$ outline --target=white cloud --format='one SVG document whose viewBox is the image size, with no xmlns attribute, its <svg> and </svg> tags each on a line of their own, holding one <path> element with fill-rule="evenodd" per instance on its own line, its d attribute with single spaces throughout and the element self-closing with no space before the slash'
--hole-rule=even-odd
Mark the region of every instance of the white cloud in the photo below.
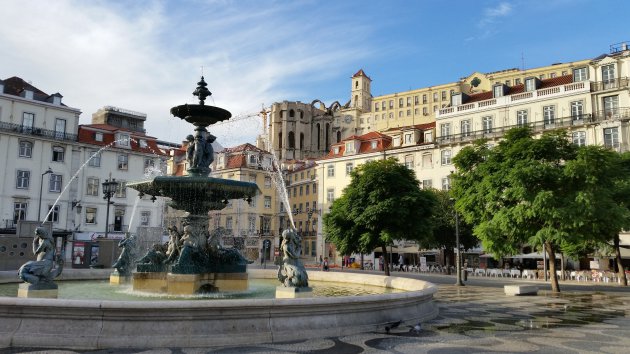
<svg viewBox="0 0 630 354">
<path fill-rule="evenodd" d="M 482 19 L 478 23 L 478 27 L 485 31 L 482 37 L 487 36 L 495 31 L 494 27 L 498 20 L 511 14 L 513 9 L 512 5 L 505 2 L 501 2 L 495 7 L 483 9 L 483 15 Z"/>
<path fill-rule="evenodd" d="M 233 115 L 260 111 L 261 105 L 306 94 L 308 85 L 333 75 L 345 78 L 350 75 L 343 66 L 369 54 L 363 45 L 371 32 L 349 16 L 343 22 L 310 13 L 317 3 L 235 2 L 224 1 L 204 2 L 159 2 L 153 1 L 131 2 L 92 2 L 65 0 L 48 1 L 44 7 L 40 1 L 3 1 L 3 25 L 0 29 L 0 48 L 4 49 L 0 61 L 0 78 L 19 76 L 47 93 L 60 92 L 64 97 L 64 103 L 82 110 L 81 124 L 90 123 L 92 113 L 102 106 L 111 105 L 147 113 L 147 133 L 158 138 L 178 142 L 191 132 L 193 127 L 170 116 L 169 107 L 195 101 L 192 95 L 203 66 L 205 78 L 213 95 L 209 102 L 232 111 Z M 219 142 L 225 146 L 252 141 L 262 124 L 254 119 L 245 123 L 215 127 L 230 136 L 217 135 Z M 307 96 L 305 100 L 318 98 Z"/>
</svg>

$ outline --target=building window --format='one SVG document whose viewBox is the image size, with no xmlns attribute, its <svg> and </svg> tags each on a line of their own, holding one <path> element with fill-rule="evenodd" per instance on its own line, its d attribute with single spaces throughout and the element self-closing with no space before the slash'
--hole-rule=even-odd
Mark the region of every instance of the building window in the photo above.
<svg viewBox="0 0 630 354">
<path fill-rule="evenodd" d="M 150 222 L 150 211 L 142 211 L 141 213 L 141 217 L 140 222 L 141 226 L 149 226 Z"/>
<path fill-rule="evenodd" d="M 422 103 L 425 104 L 427 103 L 427 96 L 428 95 L 424 94 L 422 96 Z"/>
<path fill-rule="evenodd" d="M 424 134 L 424 141 L 425 143 L 429 143 L 432 142 L 432 131 L 425 131 Z"/>
<path fill-rule="evenodd" d="M 572 138 L 573 144 L 577 145 L 578 146 L 585 146 L 586 144 L 586 136 L 585 131 L 577 131 L 572 133 Z"/>
<path fill-rule="evenodd" d="M 103 133 L 101 132 L 95 132 L 94 136 L 94 140 L 98 142 L 103 142 Z"/>
<path fill-rule="evenodd" d="M 250 201 L 249 205 L 251 208 L 256 208 L 257 204 L 257 201 L 258 197 L 256 196 L 252 196 L 251 199 L 251 203 Z M 282 206 L 282 203 L 281 204 Z"/>
<path fill-rule="evenodd" d="M 503 95 L 503 85 L 500 84 L 498 85 L 493 86 L 493 97 L 495 98 L 504 96 Z"/>
<path fill-rule="evenodd" d="M 407 107 L 410 107 L 411 105 L 411 97 L 407 97 L 406 100 Z"/>
<path fill-rule="evenodd" d="M 413 134 L 409 133 L 404 135 L 404 143 L 407 144 L 412 144 L 413 142 Z"/>
<path fill-rule="evenodd" d="M 54 208 L 52 205 L 48 205 L 48 211 L 47 216 L 48 214 L 47 221 L 50 222 L 57 223 L 59 222 L 60 210 L 60 206 L 55 204 Z"/>
<path fill-rule="evenodd" d="M 300 186 L 299 189 L 299 195 L 302 196 L 303 194 L 303 186 Z"/>
<path fill-rule="evenodd" d="M 117 146 L 125 147 L 129 147 L 130 145 L 130 138 L 129 134 L 116 133 L 116 142 Z"/>
<path fill-rule="evenodd" d="M 573 80 L 574 82 L 585 81 L 588 79 L 588 74 L 587 67 L 580 67 L 582 68 L 577 68 L 573 69 Z"/>
<path fill-rule="evenodd" d="M 92 207 L 86 207 L 86 214 L 85 223 L 88 224 L 96 224 L 96 217 L 97 209 Z"/>
<path fill-rule="evenodd" d="M 128 168 L 128 155 L 126 154 L 119 154 L 118 157 L 118 169 L 121 170 L 127 170 Z"/>
<path fill-rule="evenodd" d="M 14 208 L 13 219 L 14 223 L 16 223 L 20 220 L 24 220 L 26 219 L 26 215 L 28 204 L 25 202 L 14 202 Z"/>
<path fill-rule="evenodd" d="M 21 189 L 27 189 L 29 188 L 30 176 L 30 171 L 20 170 L 18 170 L 17 173 L 16 188 Z"/>
<path fill-rule="evenodd" d="M 487 117 L 482 117 L 482 128 L 484 133 L 492 133 L 493 129 L 493 118 L 490 116 L 485 116 Z"/>
<path fill-rule="evenodd" d="M 376 141 L 371 141 L 371 144 L 370 142 L 371 149 L 376 149 L 378 145 L 378 142 Z"/>
<path fill-rule="evenodd" d="M 451 150 L 442 150 L 441 153 L 441 164 L 444 165 L 450 165 L 451 163 Z"/>
<path fill-rule="evenodd" d="M 438 101 L 438 94 L 439 93 L 435 92 L 433 94 L 433 101 L 436 102 Z"/>
<path fill-rule="evenodd" d="M 407 167 L 409 169 L 413 169 L 414 165 L 414 160 L 413 155 L 406 155 L 405 158 L 405 167 Z"/>
<path fill-rule="evenodd" d="M 58 139 L 62 139 L 65 137 L 66 123 L 66 119 L 56 118 L 55 121 L 55 138 Z"/>
<path fill-rule="evenodd" d="M 438 106 L 436 105 L 433 106 L 433 111 L 434 113 L 438 111 Z"/>
<path fill-rule="evenodd" d="M 521 80 L 520 78 L 516 78 L 515 81 L 515 85 L 519 85 L 521 84 Z"/>
<path fill-rule="evenodd" d="M 400 117 L 398 118 L 403 117 L 403 111 L 402 110 L 398 112 L 398 117 Z"/>
<path fill-rule="evenodd" d="M 99 178 L 89 177 L 87 179 L 87 189 L 86 194 L 89 195 L 94 196 L 98 196 L 99 190 Z"/>
<path fill-rule="evenodd" d="M 462 95 L 460 94 L 456 94 L 451 96 L 451 105 L 454 106 L 461 105 L 462 103 Z"/>
<path fill-rule="evenodd" d="M 62 147 L 58 146 L 54 146 L 52 150 L 52 161 L 57 162 L 63 162 L 64 160 L 64 155 L 65 149 Z"/>
<path fill-rule="evenodd" d="M 346 163 L 346 174 L 347 176 L 350 175 L 353 169 L 353 163 Z"/>
<path fill-rule="evenodd" d="M 394 102 L 393 100 L 389 100 L 389 108 L 392 109 L 394 108 Z"/>
<path fill-rule="evenodd" d="M 441 98 L 442 100 L 446 100 L 447 99 L 447 95 L 446 91 L 442 91 L 441 94 Z"/>
<path fill-rule="evenodd" d="M 317 185 L 318 184 L 314 183 L 312 185 L 312 190 L 313 194 L 317 194 Z"/>
<path fill-rule="evenodd" d="M 330 177 L 334 177 L 335 172 L 334 165 L 333 166 L 332 164 L 327 166 L 327 176 Z"/>
<path fill-rule="evenodd" d="M 31 113 L 24 112 L 23 115 L 22 123 L 22 127 L 24 132 L 31 133 L 33 130 L 35 114 Z"/>
<path fill-rule="evenodd" d="M 375 112 L 378 112 L 379 110 L 379 104 L 377 103 L 375 103 Z"/>
<path fill-rule="evenodd" d="M 471 130 L 471 124 L 469 119 L 467 120 L 465 120 L 461 121 L 460 126 L 460 132 L 462 136 L 462 137 L 466 137 L 470 136 Z"/>
<path fill-rule="evenodd" d="M 529 92 L 531 91 L 535 91 L 536 89 L 536 85 L 535 78 L 528 78 L 526 79 L 525 80 L 525 91 Z"/>
<path fill-rule="evenodd" d="M 528 111 L 526 110 L 521 110 L 517 111 L 517 118 L 516 120 L 517 126 L 521 127 L 527 125 L 528 121 Z"/>
<path fill-rule="evenodd" d="M 394 115 L 393 117 L 393 113 L 390 112 L 389 115 L 389 119 L 393 119 Z"/>
<path fill-rule="evenodd" d="M 432 180 L 430 179 L 426 179 L 422 181 L 422 187 L 423 189 L 427 189 L 432 188 Z"/>
<path fill-rule="evenodd" d="M 583 102 L 581 101 L 575 101 L 570 103 L 572 120 L 579 120 L 583 119 L 584 110 L 583 109 Z"/>
<path fill-rule="evenodd" d="M 147 148 L 148 146 L 147 141 L 144 139 L 139 139 L 139 144 L 140 148 Z"/>
<path fill-rule="evenodd" d="M 382 101 L 381 107 L 383 111 L 384 110 L 386 109 L 386 101 Z"/>
<path fill-rule="evenodd" d="M 100 167 L 101 161 L 101 154 L 97 151 L 99 150 L 89 150 L 90 159 L 88 163 L 89 166 L 94 167 Z"/>
<path fill-rule="evenodd" d="M 305 195 L 309 195 L 310 193 L 310 186 L 308 183 L 305 187 Z"/>
<path fill-rule="evenodd" d="M 266 209 L 270 209 L 271 207 L 271 196 L 265 196 L 264 199 L 264 208 Z"/>
<path fill-rule="evenodd" d="M 51 174 L 50 176 L 49 187 L 49 191 L 51 192 L 55 192 L 60 193 L 62 188 L 62 175 L 58 174 Z"/>
<path fill-rule="evenodd" d="M 398 101 L 399 105 L 399 108 L 402 108 L 404 106 L 403 102 L 403 98 L 399 98 L 399 103 Z"/>
<path fill-rule="evenodd" d="M 427 169 L 427 168 L 431 168 L 433 167 L 432 162 L 432 154 L 430 153 L 424 153 L 422 156 L 422 168 Z"/>
<path fill-rule="evenodd" d="M 149 158 L 145 158 L 144 161 L 144 172 L 147 173 L 154 169 L 155 165 L 155 163 L 153 159 Z"/>
<path fill-rule="evenodd" d="M 549 125 L 554 124 L 555 120 L 555 106 L 544 106 L 543 109 L 543 115 L 544 123 L 545 125 Z"/>
<path fill-rule="evenodd" d="M 618 148 L 619 146 L 618 129 L 617 127 L 614 127 L 610 128 L 605 128 L 603 132 L 604 134 L 604 146 L 608 148 Z"/>
<path fill-rule="evenodd" d="M 355 151 L 354 145 L 354 141 L 350 141 L 345 143 L 345 152 L 348 153 L 354 153 Z"/>
<path fill-rule="evenodd" d="M 419 96 L 417 95 L 415 96 L 414 97 L 414 105 L 418 105 L 419 103 Z"/>
<path fill-rule="evenodd" d="M 233 227 L 233 217 L 231 216 L 227 216 L 226 219 L 226 223 L 225 228 L 229 231 L 231 232 Z"/>
<path fill-rule="evenodd" d="M 116 190 L 115 197 L 120 198 L 126 198 L 126 189 L 127 191 L 126 185 L 126 181 L 121 180 L 117 180 L 118 184 Z"/>
<path fill-rule="evenodd" d="M 256 229 L 256 216 L 254 215 L 248 215 L 248 229 L 250 232 L 251 233 L 255 233 Z"/>
<path fill-rule="evenodd" d="M 603 98 L 604 111 L 606 119 L 607 118 L 611 118 L 617 115 L 618 111 L 618 96 L 608 96 Z"/>
<path fill-rule="evenodd" d="M 269 176 L 265 176 L 264 181 L 264 187 L 266 188 L 270 188 L 271 186 L 271 178 Z"/>
<path fill-rule="evenodd" d="M 451 134 L 451 129 L 450 123 L 444 123 L 440 125 L 440 127 L 441 137 L 445 138 L 449 138 Z"/>
<path fill-rule="evenodd" d="M 610 84 L 613 84 L 615 80 L 615 68 L 614 64 L 608 64 L 610 65 L 605 65 L 601 67 L 602 73 L 602 77 L 604 84 L 604 88 L 612 88 L 614 87 Z"/>
<path fill-rule="evenodd" d="M 27 141 L 20 141 L 19 144 L 19 157 L 23 157 L 30 158 L 32 157 L 32 149 L 33 145 L 31 142 Z"/>
<path fill-rule="evenodd" d="M 442 178 L 442 190 L 450 190 L 450 179 L 449 177 L 446 177 Z"/>
<path fill-rule="evenodd" d="M 333 188 L 329 188 L 327 191 L 327 201 L 328 203 L 332 203 L 334 200 L 334 190 Z"/>
</svg>

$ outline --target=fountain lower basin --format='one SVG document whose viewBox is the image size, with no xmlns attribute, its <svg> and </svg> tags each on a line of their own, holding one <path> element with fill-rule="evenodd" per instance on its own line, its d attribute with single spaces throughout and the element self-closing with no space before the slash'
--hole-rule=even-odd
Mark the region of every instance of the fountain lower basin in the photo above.
<svg viewBox="0 0 630 354">
<path fill-rule="evenodd" d="M 438 315 L 438 309 L 432 298 L 438 287 L 422 280 L 368 274 L 309 271 L 309 278 L 315 281 L 351 283 L 394 288 L 405 292 L 346 297 L 328 297 L 289 299 L 186 300 L 182 301 L 113 301 L 0 298 L 0 347 L 34 347 L 90 350 L 109 348 L 211 347 L 281 342 L 318 337 L 342 336 L 384 329 L 385 324 L 401 320 L 414 323 L 427 321 Z M 249 279 L 276 279 L 276 270 L 249 269 Z"/>
</svg>

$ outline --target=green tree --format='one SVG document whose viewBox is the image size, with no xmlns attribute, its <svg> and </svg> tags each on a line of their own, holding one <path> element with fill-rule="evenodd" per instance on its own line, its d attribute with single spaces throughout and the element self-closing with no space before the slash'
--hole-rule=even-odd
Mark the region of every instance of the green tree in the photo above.
<svg viewBox="0 0 630 354">
<path fill-rule="evenodd" d="M 445 190 L 430 189 L 435 195 L 437 201 L 435 209 L 433 213 L 433 225 L 434 227 L 432 236 L 424 240 L 421 246 L 428 249 L 433 248 L 442 248 L 451 250 L 455 248 L 456 239 L 455 236 L 455 214 L 454 201 L 450 192 Z M 460 243 L 464 249 L 471 249 L 478 245 L 479 241 L 473 234 L 471 226 L 460 219 L 459 222 L 459 233 Z"/>
<path fill-rule="evenodd" d="M 549 257 L 552 291 L 560 292 L 555 266 L 555 253 L 560 247 L 583 242 L 587 239 L 584 226 L 585 218 L 578 198 L 584 186 L 577 182 L 567 169 L 567 163 L 577 158 L 579 148 L 569 141 L 565 131 L 548 132 L 535 140 L 529 128 L 516 128 L 509 131 L 495 148 L 489 149 L 482 140 L 464 149 L 453 159 L 457 170 L 454 176 L 452 193 L 456 199 L 456 208 L 468 223 L 475 225 L 474 234 L 481 239 L 484 247 L 498 257 L 519 252 L 519 248 L 524 244 L 542 247 Z"/>
<path fill-rule="evenodd" d="M 436 202 L 434 194 L 420 188 L 414 172 L 392 158 L 389 159 L 366 162 L 352 171 L 350 184 L 344 189 L 342 197 L 334 201 L 328 214 L 324 215 L 323 223 L 326 240 L 334 243 L 341 254 L 360 253 L 369 253 L 379 246 L 385 255 L 386 247 L 397 240 L 413 240 L 421 242 L 432 234 L 432 215 Z M 385 274 L 389 275 L 388 257 L 384 257 Z"/>
</svg>

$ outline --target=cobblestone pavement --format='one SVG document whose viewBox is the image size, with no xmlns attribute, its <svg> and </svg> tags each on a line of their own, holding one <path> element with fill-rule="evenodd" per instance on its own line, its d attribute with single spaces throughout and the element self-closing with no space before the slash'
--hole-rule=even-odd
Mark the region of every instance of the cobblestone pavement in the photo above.
<svg viewBox="0 0 630 354">
<path fill-rule="evenodd" d="M 385 328 L 358 335 L 274 344 L 265 344 L 243 347 L 215 348 L 187 348 L 111 350 L 89 351 L 84 353 L 278 353 L 315 353 L 319 354 L 338 353 L 429 353 L 433 354 L 452 353 L 630 353 L 630 291 L 603 292 L 599 291 L 567 291 L 555 296 L 548 291 L 540 291 L 538 296 L 505 296 L 502 288 L 494 287 L 439 285 L 439 292 L 435 297 L 441 311 L 438 317 L 417 327 L 412 323 L 403 323 L 387 332 Z M 71 351 L 51 350 L 4 349 L 0 353 L 77 353 Z"/>
</svg>

